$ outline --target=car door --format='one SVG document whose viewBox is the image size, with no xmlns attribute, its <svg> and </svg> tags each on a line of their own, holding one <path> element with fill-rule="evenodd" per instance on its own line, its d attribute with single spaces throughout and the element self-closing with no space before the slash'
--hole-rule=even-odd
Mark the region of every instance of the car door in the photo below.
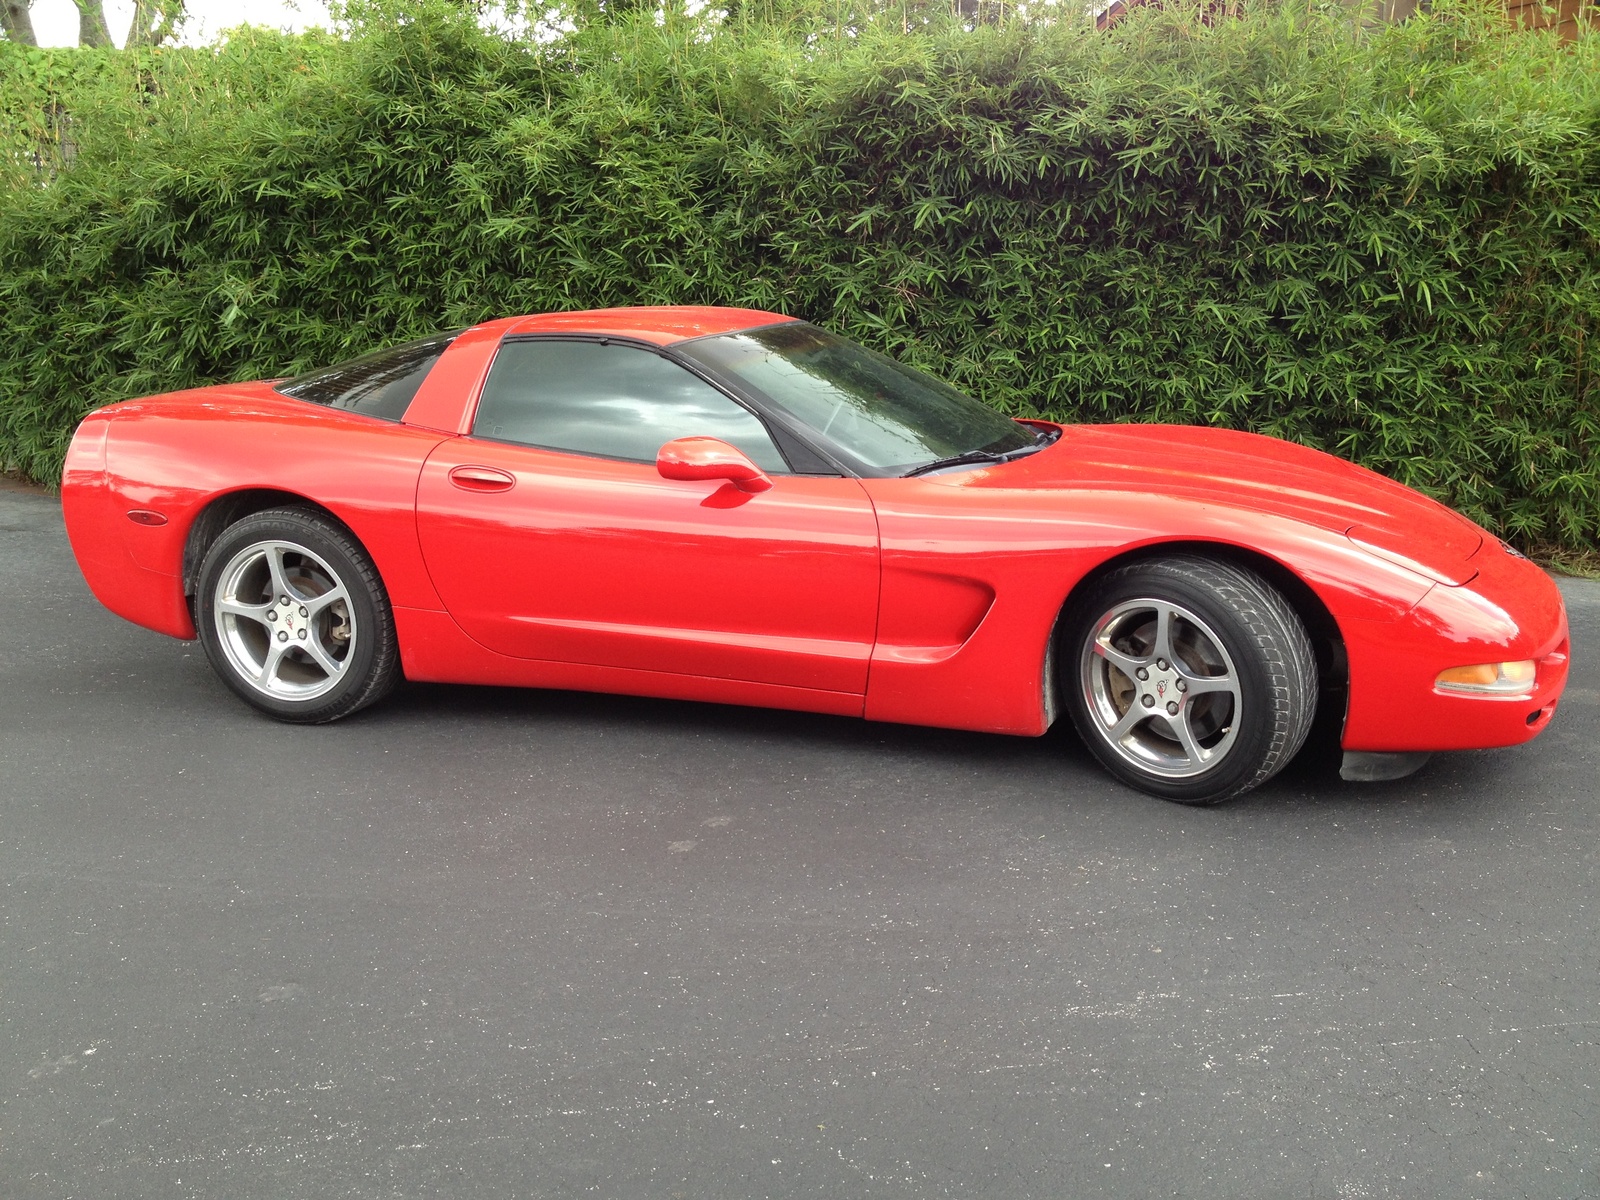
<svg viewBox="0 0 1600 1200">
<path fill-rule="evenodd" d="M 445 441 L 428 457 L 418 487 L 418 530 L 428 570 L 449 612 L 471 637 L 495 651 L 512 656 L 864 694 L 876 619 L 879 577 L 877 526 L 870 501 L 856 479 L 794 474 L 758 417 L 678 363 L 648 347 L 613 341 L 546 337 L 508 340 L 498 353 L 483 389 L 471 435 Z M 737 446 L 771 475 L 772 488 L 753 494 L 723 480 L 664 480 L 653 461 L 664 441 L 695 435 L 719 437 Z"/>
</svg>

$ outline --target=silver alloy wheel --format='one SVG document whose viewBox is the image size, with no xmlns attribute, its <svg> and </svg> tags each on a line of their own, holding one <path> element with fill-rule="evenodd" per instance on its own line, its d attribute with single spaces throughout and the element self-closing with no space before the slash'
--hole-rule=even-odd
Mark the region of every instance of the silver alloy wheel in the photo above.
<svg viewBox="0 0 1600 1200">
<path fill-rule="evenodd" d="M 241 680 L 260 693 L 279 700 L 307 701 L 324 695 L 340 683 L 351 660 L 358 633 L 347 588 L 326 561 L 303 546 L 288 541 L 274 540 L 255 543 L 238 551 L 224 567 L 213 597 L 213 617 L 223 653 Z"/>
<path fill-rule="evenodd" d="M 1187 779 L 1216 767 L 1234 745 L 1241 712 L 1239 674 L 1220 637 L 1193 611 L 1167 600 L 1140 598 L 1119 603 L 1099 619 L 1081 649 L 1080 682 L 1096 730 L 1120 757 L 1143 771 L 1168 779 Z"/>
</svg>

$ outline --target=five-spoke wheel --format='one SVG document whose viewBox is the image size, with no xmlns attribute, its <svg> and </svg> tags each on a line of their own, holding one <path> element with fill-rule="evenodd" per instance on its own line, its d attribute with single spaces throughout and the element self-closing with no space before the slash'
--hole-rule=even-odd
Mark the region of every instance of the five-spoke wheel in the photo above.
<svg viewBox="0 0 1600 1200">
<path fill-rule="evenodd" d="M 340 683 L 358 641 L 347 589 L 327 563 L 305 547 L 287 541 L 264 541 L 242 548 L 224 568 L 213 599 L 213 612 L 221 637 L 221 646 L 231 666 L 249 685 L 269 697 L 305 701 L 325 694 Z"/>
<path fill-rule="evenodd" d="M 1111 571 L 1077 597 L 1063 624 L 1076 677 L 1069 690 L 1074 721 L 1090 749 L 1119 777 L 1159 796 L 1190 803 L 1211 803 L 1262 783 L 1294 757 L 1309 729 L 1316 698 L 1316 666 L 1305 630 L 1285 599 L 1257 574 L 1229 564 L 1197 557 L 1176 556 L 1137 563 Z"/>
<path fill-rule="evenodd" d="M 343 528 L 314 511 L 289 507 L 259 513 L 230 526 L 211 547 L 202 566 L 196 606 L 197 625 L 210 662 L 232 689 L 258 708 L 282 719 L 303 722 L 331 721 L 379 698 L 399 677 L 392 615 L 377 572 L 367 555 Z"/>
<path fill-rule="evenodd" d="M 1138 598 L 1120 603 L 1105 614 L 1083 647 L 1081 667 L 1083 684 L 1104 737 L 1130 763 L 1168 779 L 1195 777 L 1218 763 L 1236 744 L 1238 728 L 1233 719 L 1240 707 L 1240 688 L 1236 668 L 1217 634 L 1198 615 L 1168 599 Z"/>
</svg>

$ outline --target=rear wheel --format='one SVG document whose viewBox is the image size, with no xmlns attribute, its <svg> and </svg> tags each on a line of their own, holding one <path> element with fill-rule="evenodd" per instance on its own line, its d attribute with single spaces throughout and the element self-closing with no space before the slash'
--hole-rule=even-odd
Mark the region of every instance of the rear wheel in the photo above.
<svg viewBox="0 0 1600 1200">
<path fill-rule="evenodd" d="M 392 612 L 377 570 L 364 550 L 343 528 L 312 510 L 280 507 L 247 517 L 226 529 L 208 551 L 201 568 L 195 606 L 196 626 L 211 666 L 232 690 L 253 706 L 281 720 L 299 723 L 331 722 L 383 697 L 401 678 Z"/>
<path fill-rule="evenodd" d="M 1167 799 L 1190 804 L 1213 803 L 1260 785 L 1288 763 L 1303 743 L 1315 711 L 1317 684 L 1315 658 L 1304 628 L 1288 602 L 1260 576 L 1237 566 L 1196 556 L 1175 556 L 1141 562 L 1111 571 L 1074 602 L 1065 620 L 1064 668 L 1074 675 L 1064 683 L 1076 727 L 1088 747 L 1113 773 L 1134 786 Z"/>
</svg>

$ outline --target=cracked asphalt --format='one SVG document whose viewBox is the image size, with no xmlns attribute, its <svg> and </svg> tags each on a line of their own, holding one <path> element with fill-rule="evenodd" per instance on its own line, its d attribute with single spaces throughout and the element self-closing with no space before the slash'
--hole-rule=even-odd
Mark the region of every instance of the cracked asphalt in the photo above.
<svg viewBox="0 0 1600 1200">
<path fill-rule="evenodd" d="M 1574 630 L 1574 678 L 1551 730 L 1526 748 L 1442 756 L 1410 781 L 1355 786 L 1306 767 L 1219 809 L 1189 810 L 1127 792 L 1102 775 L 1065 727 L 1038 741 L 959 734 L 812 716 L 573 694 L 412 685 L 375 710 L 327 728 L 288 728 L 252 714 L 213 679 L 198 649 L 121 622 L 93 601 L 75 568 L 52 498 L 0 489 L 0 1195 L 7 1197 L 628 1197 L 1592 1197 L 1600 1194 L 1600 882 L 1595 844 L 1600 814 L 1600 584 L 1564 581 Z"/>
</svg>

